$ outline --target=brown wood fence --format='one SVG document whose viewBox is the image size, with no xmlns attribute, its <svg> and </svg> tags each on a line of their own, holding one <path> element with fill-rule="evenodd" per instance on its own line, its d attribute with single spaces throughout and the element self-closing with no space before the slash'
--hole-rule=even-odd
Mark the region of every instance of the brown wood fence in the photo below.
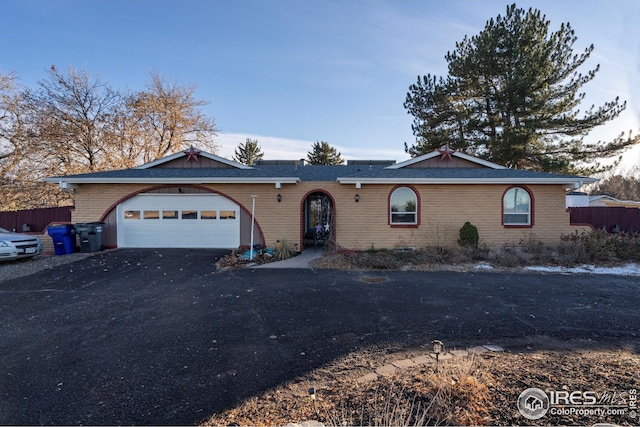
<svg viewBox="0 0 640 427">
<path fill-rule="evenodd" d="M 605 229 L 609 232 L 627 231 L 628 232 L 636 232 L 640 231 L 640 208 L 612 207 L 570 207 L 570 220 L 572 224 L 590 224 L 597 229 Z"/>
<path fill-rule="evenodd" d="M 14 230 L 20 232 L 25 231 L 38 232 L 42 233 L 49 224 L 53 222 L 71 222 L 71 213 L 75 207 L 69 206 L 65 207 L 59 207 L 24 210 L 0 212 L 0 227 L 10 230 Z M 24 224 L 28 225 L 28 230 L 25 230 Z"/>
</svg>

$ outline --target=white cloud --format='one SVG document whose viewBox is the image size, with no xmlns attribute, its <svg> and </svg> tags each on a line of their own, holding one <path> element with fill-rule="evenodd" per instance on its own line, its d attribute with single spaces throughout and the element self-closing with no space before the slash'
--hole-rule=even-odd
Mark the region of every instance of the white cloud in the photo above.
<svg viewBox="0 0 640 427">
<path fill-rule="evenodd" d="M 296 160 L 306 158 L 308 152 L 311 148 L 314 141 L 268 136 L 245 133 L 219 133 L 215 141 L 220 147 L 217 154 L 223 157 L 231 159 L 234 155 L 238 145 L 245 142 L 247 138 L 256 139 L 264 155 L 264 160 Z M 409 157 L 403 150 L 385 149 L 379 149 L 368 147 L 348 147 L 330 144 L 340 152 L 343 159 L 380 159 L 401 161 L 405 160 Z"/>
<path fill-rule="evenodd" d="M 300 159 L 306 157 L 306 154 L 314 141 L 309 141 L 252 134 L 248 133 L 220 133 L 216 138 L 216 143 L 220 145 L 219 155 L 226 158 L 232 158 L 238 145 L 245 142 L 247 138 L 257 139 L 265 159 Z"/>
</svg>

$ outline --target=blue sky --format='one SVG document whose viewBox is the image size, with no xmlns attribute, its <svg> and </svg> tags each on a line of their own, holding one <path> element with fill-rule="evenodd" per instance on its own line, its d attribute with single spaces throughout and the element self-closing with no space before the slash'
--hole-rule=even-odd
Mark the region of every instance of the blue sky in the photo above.
<svg viewBox="0 0 640 427">
<path fill-rule="evenodd" d="M 447 1 L 372 1 L 357 0 L 335 1 L 269 0 L 259 1 L 129 0 L 125 1 L 3 0 L 1 4 L 4 39 L 0 52 L 0 72 L 15 71 L 23 85 L 34 87 L 50 66 L 84 68 L 118 88 L 142 89 L 152 70 L 179 84 L 196 86 L 196 96 L 209 102 L 204 111 L 215 119 L 220 130 L 218 154 L 231 158 L 237 144 L 249 137 L 258 139 L 266 158 L 293 159 L 304 158 L 315 140 L 328 141 L 348 159 L 408 159 L 403 143 L 412 143 L 411 118 L 402 107 L 407 91 L 419 74 L 446 74 L 445 54 L 467 35 L 477 35 L 488 19 L 504 13 L 508 2 L 459 0 Z M 556 30 L 562 22 L 570 22 L 578 37 L 577 48 L 582 49 L 592 42 L 596 49 L 584 71 L 601 64 L 599 75 L 585 89 L 587 96 L 584 106 L 599 105 L 617 96 L 628 101 L 627 111 L 615 121 L 594 133 L 594 139 L 610 139 L 624 131 L 640 129 L 640 1 L 614 1 L 541 0 L 516 3 L 520 7 L 541 9 Z M 640 165 L 640 147 L 625 153 L 625 166 Z"/>
</svg>

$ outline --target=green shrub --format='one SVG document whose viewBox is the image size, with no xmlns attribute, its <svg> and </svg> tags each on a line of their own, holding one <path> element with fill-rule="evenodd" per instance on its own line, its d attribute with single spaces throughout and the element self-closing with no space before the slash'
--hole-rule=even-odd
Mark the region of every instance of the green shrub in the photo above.
<svg viewBox="0 0 640 427">
<path fill-rule="evenodd" d="M 479 238 L 478 229 L 469 222 L 467 221 L 462 227 L 459 232 L 460 237 L 458 241 L 459 245 L 464 247 L 468 247 L 477 248 L 478 246 Z"/>
</svg>

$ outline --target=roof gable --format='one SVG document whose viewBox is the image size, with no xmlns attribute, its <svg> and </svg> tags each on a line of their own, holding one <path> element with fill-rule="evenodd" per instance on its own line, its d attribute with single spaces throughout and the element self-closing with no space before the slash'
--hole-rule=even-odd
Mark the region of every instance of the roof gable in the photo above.
<svg viewBox="0 0 640 427">
<path fill-rule="evenodd" d="M 355 184 L 357 189 L 364 184 L 534 184 L 561 184 L 565 189 L 576 188 L 597 179 L 512 169 L 465 154 L 456 152 L 447 148 L 416 157 L 401 163 L 389 165 L 386 161 L 375 162 L 367 161 L 365 166 L 358 161 L 343 165 L 307 165 L 299 161 L 278 162 L 248 166 L 192 147 L 188 150 L 179 152 L 135 168 L 47 178 L 46 182 L 57 182 L 64 188 L 73 188 L 80 184 L 102 183 L 197 184 L 210 183 L 259 184 L 274 184 L 278 189 L 284 184 L 295 184 L 301 182 L 337 182 L 341 184 Z"/>
<path fill-rule="evenodd" d="M 452 150 L 447 154 L 441 150 L 435 150 L 433 152 L 418 156 L 403 162 L 392 165 L 385 168 L 386 169 L 419 168 L 428 168 L 432 167 L 449 168 L 461 168 L 470 167 L 479 168 L 481 167 L 493 169 L 508 169 L 501 165 L 477 158 L 473 156 Z"/>
<path fill-rule="evenodd" d="M 178 152 L 168 156 L 133 168 L 134 169 L 169 168 L 189 168 L 193 167 L 210 168 L 231 168 L 248 170 L 254 168 L 204 151 L 197 150 L 193 146 L 188 150 Z"/>
</svg>

